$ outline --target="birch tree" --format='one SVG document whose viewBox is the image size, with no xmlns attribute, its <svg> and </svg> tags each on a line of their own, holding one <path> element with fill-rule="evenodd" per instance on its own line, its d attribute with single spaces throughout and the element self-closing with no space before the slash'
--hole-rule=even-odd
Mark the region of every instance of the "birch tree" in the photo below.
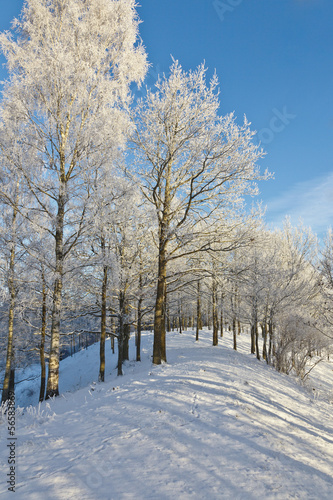
<svg viewBox="0 0 333 500">
<path fill-rule="evenodd" d="M 154 206 L 158 223 L 156 238 L 159 254 L 154 326 L 154 346 L 153 361 L 156 365 L 166 360 L 165 341 L 165 305 L 167 266 L 169 262 L 187 254 L 187 246 L 195 241 L 198 252 L 209 248 L 212 236 L 216 236 L 216 224 L 221 218 L 237 220 L 237 211 L 242 205 L 244 195 L 257 193 L 256 180 L 262 178 L 255 163 L 263 154 L 252 142 L 253 134 L 246 119 L 241 127 L 237 125 L 233 114 L 218 116 L 219 105 L 216 75 L 207 85 L 204 65 L 199 66 L 197 70 L 186 73 L 177 61 L 172 64 L 170 78 L 164 76 L 157 81 L 155 90 L 148 90 L 146 99 L 139 101 L 136 110 L 136 129 L 133 139 L 137 149 L 138 169 L 143 186 L 143 191 L 147 201 Z"/>
<path fill-rule="evenodd" d="M 51 331 L 51 342 L 46 397 L 58 396 L 60 329 L 63 281 L 67 258 L 84 232 L 86 202 L 90 195 L 96 170 L 100 167 L 102 157 L 110 159 L 114 150 L 121 145 L 128 126 L 128 119 L 124 110 L 128 104 L 130 83 L 142 81 L 146 70 L 146 57 L 142 46 L 138 42 L 138 21 L 134 0 L 26 0 L 19 19 L 12 22 L 16 34 L 4 33 L 0 37 L 1 49 L 6 58 L 10 77 L 3 90 L 2 119 L 8 128 L 20 125 L 20 142 L 30 149 L 31 165 L 16 164 L 44 217 L 44 225 L 53 237 L 55 261 Z"/>
<path fill-rule="evenodd" d="M 5 275 L 4 284 L 8 292 L 8 327 L 7 342 L 6 357 L 5 374 L 3 383 L 2 398 L 1 402 L 4 403 L 10 398 L 10 392 L 14 392 L 14 376 L 15 372 L 14 355 L 14 318 L 18 289 L 17 268 L 18 250 L 17 237 L 18 227 L 18 215 L 17 204 L 12 207 L 8 207 L 8 205 L 2 206 L 4 220 L 1 221 L 2 230 L 0 236 L 0 240 L 2 248 L 2 253 L 4 253 L 4 266 L 0 266 Z M 13 195 L 17 202 L 19 186 L 17 182 L 15 191 Z"/>
</svg>

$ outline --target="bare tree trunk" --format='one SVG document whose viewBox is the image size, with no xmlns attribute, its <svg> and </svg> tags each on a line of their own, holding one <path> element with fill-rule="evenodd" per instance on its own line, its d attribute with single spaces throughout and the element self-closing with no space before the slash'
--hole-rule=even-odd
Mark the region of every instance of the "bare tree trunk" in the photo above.
<svg viewBox="0 0 333 500">
<path fill-rule="evenodd" d="M 223 337 L 223 331 L 224 313 L 224 295 L 222 291 L 221 296 L 221 303 L 220 320 L 220 337 Z"/>
<path fill-rule="evenodd" d="M 233 349 L 236 350 L 237 350 L 237 331 L 236 327 L 237 323 L 236 317 L 234 315 L 232 323 L 233 337 Z"/>
<path fill-rule="evenodd" d="M 178 308 L 179 326 L 179 333 L 181 334 L 183 330 L 183 326 L 182 309 L 182 299 L 180 294 L 179 293 L 178 300 Z"/>
<path fill-rule="evenodd" d="M 166 314 L 167 294 L 167 282 L 165 278 L 164 285 L 164 293 L 163 310 L 162 315 L 163 321 L 162 319 L 161 339 L 161 361 L 166 362 Z"/>
<path fill-rule="evenodd" d="M 274 343 L 273 334 L 274 334 L 273 327 L 273 322 L 271 317 L 269 320 L 268 326 L 269 338 L 269 344 L 268 359 L 267 363 L 271 363 L 273 352 L 273 341 Z"/>
<path fill-rule="evenodd" d="M 165 342 L 165 318 L 164 313 L 165 309 L 164 305 L 165 299 L 166 275 L 166 267 L 165 244 L 163 235 L 161 235 L 160 249 L 159 254 L 158 277 L 156 300 L 155 306 L 154 329 L 153 364 L 161 364 L 161 360 L 166 361 Z M 163 343 L 163 338 L 164 340 L 164 346 Z"/>
<path fill-rule="evenodd" d="M 143 296 L 142 291 L 143 287 L 141 270 L 141 266 L 140 264 L 139 285 L 139 296 L 137 304 L 137 318 L 136 339 L 136 361 L 141 361 L 141 341 L 142 321 L 142 310 Z M 141 260 L 140 263 L 141 265 Z"/>
<path fill-rule="evenodd" d="M 56 228 L 55 249 L 55 278 L 53 296 L 52 318 L 51 329 L 51 339 L 48 376 L 47 386 L 45 400 L 59 395 L 59 372 L 60 350 L 60 327 L 62 303 L 63 269 L 63 262 L 64 258 L 63 253 L 63 240 L 64 224 L 65 202 L 65 193 L 66 189 L 65 184 L 61 184 L 60 188 L 60 192 L 58 200 L 58 208 Z"/>
<path fill-rule="evenodd" d="M 14 206 L 12 220 L 12 238 L 10 256 L 8 286 L 10 295 L 10 299 L 8 319 L 8 332 L 7 349 L 5 373 L 2 392 L 2 403 L 5 403 L 10 397 L 11 392 L 14 392 L 14 319 L 14 313 L 16 296 L 15 277 L 15 259 L 16 255 L 15 240 L 17 210 Z"/>
<path fill-rule="evenodd" d="M 99 377 L 99 381 L 104 382 L 105 378 L 105 348 L 106 332 L 107 310 L 107 294 L 108 272 L 108 267 L 104 261 L 103 268 L 103 275 L 101 297 L 101 326 L 100 349 L 100 362 Z M 103 262 L 105 258 L 105 241 L 102 237 L 101 244 Z"/>
<path fill-rule="evenodd" d="M 216 281 L 215 277 L 213 277 L 212 284 L 212 312 L 213 332 L 213 346 L 219 345 L 218 344 L 218 321 L 217 300 L 217 288 Z"/>
<path fill-rule="evenodd" d="M 237 334 L 240 335 L 241 333 L 241 329 L 240 314 L 240 310 L 241 302 L 240 295 L 238 291 L 238 287 L 236 287 L 236 297 L 235 301 L 236 305 L 237 325 Z"/>
<path fill-rule="evenodd" d="M 258 341 L 259 337 L 258 324 L 256 321 L 255 328 L 255 335 L 256 351 L 256 356 L 258 360 L 260 360 L 259 345 Z"/>
<path fill-rule="evenodd" d="M 124 309 L 123 307 L 124 314 L 123 331 L 124 329 L 123 346 L 123 361 L 128 360 L 129 360 L 129 343 L 130 335 L 129 314 L 129 305 L 127 299 L 124 298 Z M 124 296 L 125 298 L 125 293 Z"/>
<path fill-rule="evenodd" d="M 42 271 L 42 280 L 43 284 L 42 293 L 42 326 L 41 330 L 40 353 L 41 377 L 40 391 L 39 400 L 41 403 L 44 399 L 46 383 L 46 375 L 45 352 L 46 327 L 47 319 L 47 303 L 46 305 L 47 296 L 46 285 L 44 271 Z"/>
<path fill-rule="evenodd" d="M 166 362 L 166 323 L 165 319 L 166 309 L 166 300 L 167 288 L 166 283 L 167 261 L 167 255 L 166 255 L 168 240 L 168 235 L 171 201 L 170 193 L 171 187 L 170 183 L 171 175 L 171 162 L 169 161 L 166 168 L 166 174 L 164 190 L 164 197 L 162 214 L 159 220 L 159 246 L 158 269 L 158 277 L 156 297 L 154 323 L 153 364 L 161 364 L 162 361 Z"/>
<path fill-rule="evenodd" d="M 257 321 L 258 323 L 257 314 L 257 307 L 256 298 L 253 298 L 252 309 L 252 314 L 251 335 L 251 354 L 255 354 L 256 352 L 257 338 L 258 332 L 258 328 Z"/>
<path fill-rule="evenodd" d="M 141 324 L 142 304 L 143 300 L 141 296 L 138 301 L 137 310 L 138 317 L 137 322 L 137 330 L 136 349 L 136 361 L 141 361 L 141 334 L 142 328 Z"/>
<path fill-rule="evenodd" d="M 235 292 L 231 294 L 230 302 L 231 302 L 232 319 L 232 323 L 233 341 L 233 349 L 237 351 L 237 328 L 236 330 L 237 325 L 236 310 L 237 305 L 237 301 L 236 290 Z M 230 325 L 229 328 L 230 330 Z"/>
<path fill-rule="evenodd" d="M 123 373 L 122 369 L 123 361 L 123 345 L 124 333 L 123 316 L 120 311 L 119 317 L 118 334 L 118 356 L 117 371 L 117 375 L 122 377 Z M 122 295 L 120 292 L 120 301 L 122 300 L 121 295 Z"/>
<path fill-rule="evenodd" d="M 167 329 L 167 330 L 169 333 L 171 329 L 170 318 L 170 314 L 169 305 L 167 305 L 166 312 Z"/>
<path fill-rule="evenodd" d="M 255 327 L 253 322 L 251 325 L 251 354 L 255 354 Z"/>
<path fill-rule="evenodd" d="M 210 308 L 210 304 L 208 301 L 207 310 L 207 325 L 209 331 L 211 328 L 211 323 Z"/>
<path fill-rule="evenodd" d="M 268 330 L 267 321 L 267 317 L 265 316 L 263 324 L 263 359 L 268 363 L 267 344 Z"/>
<path fill-rule="evenodd" d="M 199 339 L 199 330 L 201 326 L 202 328 L 201 321 L 201 306 L 200 287 L 200 282 L 198 279 L 197 286 L 197 310 L 196 329 L 196 341 L 200 340 Z"/>
<path fill-rule="evenodd" d="M 7 349 L 6 364 L 4 380 L 3 384 L 2 397 L 2 403 L 4 403 L 9 399 L 9 395 L 11 390 L 11 380 L 13 376 L 14 368 L 14 316 L 15 300 L 16 292 L 15 294 L 14 284 L 10 286 L 11 290 L 10 295 L 10 301 L 8 323 L 8 334 Z"/>
<path fill-rule="evenodd" d="M 115 319 L 113 315 L 111 314 L 110 322 L 111 328 L 111 334 L 116 334 L 116 330 Z M 111 335 L 111 350 L 114 355 L 115 352 L 115 339 L 114 335 Z M 110 309 L 111 311 L 111 308 Z"/>
</svg>

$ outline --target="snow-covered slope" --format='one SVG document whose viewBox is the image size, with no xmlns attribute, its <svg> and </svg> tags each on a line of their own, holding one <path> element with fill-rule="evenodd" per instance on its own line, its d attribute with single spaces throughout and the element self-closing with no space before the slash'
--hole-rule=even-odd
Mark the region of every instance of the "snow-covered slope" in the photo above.
<svg viewBox="0 0 333 500">
<path fill-rule="evenodd" d="M 17 417 L 17 478 L 15 495 L 7 491 L 6 481 L 8 448 L 1 447 L 0 497 L 30 500 L 109 499 L 140 499 L 144 500 L 169 499 L 242 499 L 246 500 L 269 499 L 330 500 L 333 496 L 333 437 L 332 404 L 298 385 L 292 378 L 280 374 L 248 354 L 249 338 L 240 336 L 238 353 L 231 350 L 231 339 L 224 338 L 220 346 L 211 347 L 211 333 L 203 332 L 199 343 L 195 343 L 193 332 L 168 333 L 168 364 L 153 367 L 150 360 L 152 335 L 148 333 L 144 336 L 143 362 L 126 362 L 124 376 L 117 379 L 114 368 L 116 359 L 108 348 L 108 375 L 106 383 L 88 383 L 98 374 L 98 345 L 61 362 L 61 390 L 88 385 L 76 391 L 24 411 L 23 415 Z M 322 371 L 324 378 L 332 377 L 332 364 L 327 363 Z M 2 444 L 7 442 L 7 430 L 2 420 L 0 431 Z M 21 391 L 20 399 L 27 398 L 27 391 Z"/>
</svg>

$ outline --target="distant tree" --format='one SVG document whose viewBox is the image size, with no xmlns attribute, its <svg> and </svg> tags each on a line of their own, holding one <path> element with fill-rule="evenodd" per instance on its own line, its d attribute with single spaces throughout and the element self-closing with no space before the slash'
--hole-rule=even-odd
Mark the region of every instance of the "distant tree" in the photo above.
<svg viewBox="0 0 333 500">
<path fill-rule="evenodd" d="M 257 234 L 253 244 L 242 258 L 244 265 L 248 268 L 245 272 L 241 292 L 243 299 L 243 313 L 251 327 L 251 352 L 256 353 L 259 359 L 258 332 L 258 326 L 261 325 L 263 336 L 263 357 L 280 371 L 290 372 L 293 368 L 298 375 L 302 373 L 306 364 L 313 354 L 314 346 L 318 341 L 319 337 L 316 328 L 319 293 L 318 276 L 315 265 L 316 253 L 316 239 L 310 230 L 301 226 L 294 228 L 287 219 L 282 230 L 263 231 Z"/>
<path fill-rule="evenodd" d="M 325 339 L 324 343 L 328 353 L 332 350 L 333 340 L 332 328 L 333 322 L 333 232 L 330 227 L 327 232 L 319 257 L 319 264 L 318 268 L 319 274 L 320 292 L 321 298 L 318 309 L 317 308 L 319 320 L 317 326 L 320 332 Z"/>
</svg>

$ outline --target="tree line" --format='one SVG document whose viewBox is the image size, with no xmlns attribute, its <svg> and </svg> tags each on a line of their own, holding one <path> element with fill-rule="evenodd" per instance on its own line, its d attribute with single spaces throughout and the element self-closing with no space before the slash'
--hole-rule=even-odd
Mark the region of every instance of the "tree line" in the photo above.
<svg viewBox="0 0 333 500">
<path fill-rule="evenodd" d="M 236 350 L 238 332 L 248 327 L 252 353 L 288 373 L 293 369 L 304 377 L 307 361 L 315 354 L 327 350 L 331 341 L 332 237 L 330 232 L 320 254 L 316 239 L 306 227 L 293 228 L 287 221 L 283 230 L 268 231 L 264 225 L 260 203 L 249 210 L 244 201 L 258 194 L 257 182 L 271 178 L 268 172 L 261 173 L 258 164 L 263 154 L 246 119 L 240 126 L 233 114 L 221 115 L 217 75 L 208 80 L 205 65 L 185 72 L 177 60 L 172 62 L 169 75 L 162 75 L 140 100 L 133 97 L 132 84 L 141 85 L 148 68 L 147 56 L 139 37 L 139 22 L 134 0 L 27 0 L 11 32 L 0 35 L 1 50 L 7 61 L 8 79 L 3 85 L 0 112 L 0 200 L 2 211 L 0 227 L 1 341 L 5 353 L 2 403 L 14 387 L 15 368 L 39 357 L 41 366 L 40 400 L 59 395 L 59 364 L 61 356 L 93 341 L 100 341 L 99 381 L 105 378 L 105 340 L 110 337 L 113 351 L 117 342 L 119 376 L 127 358 L 130 334 L 136 332 L 136 360 L 140 360 L 141 329 L 154 329 L 153 364 L 167 361 L 166 331 L 192 327 L 199 341 L 202 325 L 212 326 L 214 346 L 226 328 L 232 331 Z M 263 338 L 263 353 L 259 353 L 259 333 Z"/>
</svg>

